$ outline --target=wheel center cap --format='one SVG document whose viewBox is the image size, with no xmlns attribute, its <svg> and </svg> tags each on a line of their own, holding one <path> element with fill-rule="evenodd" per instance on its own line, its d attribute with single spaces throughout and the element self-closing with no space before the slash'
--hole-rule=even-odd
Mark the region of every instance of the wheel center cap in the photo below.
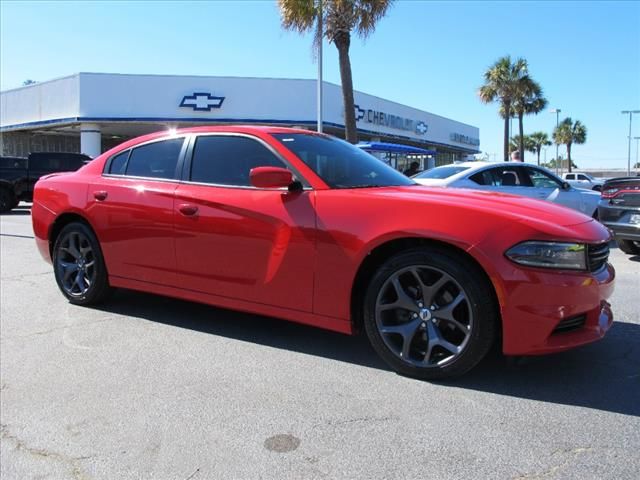
<svg viewBox="0 0 640 480">
<path fill-rule="evenodd" d="M 430 320 L 432 315 L 430 310 L 425 308 L 423 308 L 418 312 L 419 317 L 422 321 L 426 321 Z"/>
</svg>

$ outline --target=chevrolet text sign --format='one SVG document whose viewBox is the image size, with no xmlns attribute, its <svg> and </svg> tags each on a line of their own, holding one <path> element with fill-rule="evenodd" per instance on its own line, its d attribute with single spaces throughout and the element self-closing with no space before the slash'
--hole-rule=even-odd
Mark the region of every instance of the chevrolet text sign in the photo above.
<svg viewBox="0 0 640 480">
<path fill-rule="evenodd" d="M 356 121 L 364 121 L 373 124 L 400 130 L 410 131 L 423 136 L 428 130 L 428 126 L 425 122 L 399 116 L 371 109 L 362 109 L 359 105 L 355 105 L 355 109 Z"/>
</svg>

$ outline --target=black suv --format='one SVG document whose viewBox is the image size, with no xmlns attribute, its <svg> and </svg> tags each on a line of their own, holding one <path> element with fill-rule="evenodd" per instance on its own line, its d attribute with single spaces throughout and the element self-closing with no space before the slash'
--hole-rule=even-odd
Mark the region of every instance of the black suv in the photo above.
<svg viewBox="0 0 640 480">
<path fill-rule="evenodd" d="M 601 199 L 598 209 L 599 221 L 613 231 L 619 247 L 622 251 L 628 254 L 640 255 L 640 177 L 622 177 L 607 180 L 602 187 Z"/>
<path fill-rule="evenodd" d="M 42 176 L 52 173 L 66 171 L 75 171 L 92 158 L 84 154 L 52 152 L 39 152 L 29 154 L 28 158 L 18 157 L 0 157 L 0 213 L 6 212 L 16 207 L 20 201 L 32 201 L 33 188 L 38 179 Z"/>
</svg>

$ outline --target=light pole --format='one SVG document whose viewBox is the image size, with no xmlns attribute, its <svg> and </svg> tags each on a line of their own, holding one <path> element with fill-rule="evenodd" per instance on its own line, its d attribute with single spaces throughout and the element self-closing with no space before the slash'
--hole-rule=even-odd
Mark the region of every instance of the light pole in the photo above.
<svg viewBox="0 0 640 480">
<path fill-rule="evenodd" d="M 557 108 L 555 108 L 550 110 L 550 113 L 555 113 L 556 115 L 556 129 L 558 128 L 559 124 L 559 114 L 561 113 L 561 109 Z M 559 161 L 558 157 L 559 153 L 559 145 L 560 144 L 556 143 L 556 174 L 560 174 L 559 173 L 558 165 Z"/>
<path fill-rule="evenodd" d="M 323 35 L 322 0 L 319 0 L 318 5 L 318 16 L 317 20 L 318 24 L 317 29 L 318 27 L 317 35 L 320 37 L 317 39 L 318 45 L 318 68 L 317 91 L 317 131 L 322 134 L 323 130 L 323 72 L 322 59 L 323 55 L 322 51 Z"/>
<path fill-rule="evenodd" d="M 631 138 L 632 128 L 632 115 L 640 113 L 640 110 L 634 110 L 632 111 L 623 111 L 620 113 L 625 114 L 629 114 L 629 124 L 628 147 L 628 173 L 627 171 L 628 176 L 631 176 L 631 160 L 630 162 L 631 154 L 631 142 L 632 136 Z"/>
<path fill-rule="evenodd" d="M 636 172 L 637 176 L 640 171 L 640 164 L 639 160 L 638 149 L 640 145 L 640 136 L 635 136 L 637 137 L 633 137 L 636 141 Z"/>
</svg>

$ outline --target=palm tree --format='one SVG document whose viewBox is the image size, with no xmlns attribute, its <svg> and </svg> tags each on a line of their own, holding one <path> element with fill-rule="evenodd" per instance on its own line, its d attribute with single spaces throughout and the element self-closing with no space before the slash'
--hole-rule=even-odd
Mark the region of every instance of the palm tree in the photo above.
<svg viewBox="0 0 640 480">
<path fill-rule="evenodd" d="M 323 32 L 316 31 L 316 41 L 321 40 L 323 35 L 331 43 L 335 45 L 338 51 L 345 117 L 345 134 L 346 140 L 352 143 L 358 143 L 357 134 L 351 65 L 349 55 L 349 51 L 352 31 L 364 39 L 373 32 L 378 21 L 384 17 L 393 0 L 278 0 L 282 24 L 285 29 L 306 33 L 314 29 L 320 10 L 322 14 Z"/>
<path fill-rule="evenodd" d="M 510 138 L 510 152 L 518 150 L 520 153 L 520 159 L 523 160 L 523 149 L 530 152 L 535 153 L 535 147 L 533 142 L 529 135 L 524 135 L 524 138 L 521 142 L 521 137 L 518 135 L 516 135 Z"/>
<path fill-rule="evenodd" d="M 528 150 L 522 142 L 526 138 L 523 133 L 523 116 L 526 114 L 537 114 L 546 108 L 548 102 L 543 95 L 542 89 L 539 84 L 532 79 L 528 74 L 520 79 L 517 85 L 516 92 L 516 96 L 513 102 L 512 108 L 519 121 L 519 137 L 521 141 L 519 148 L 521 156 L 521 160 L 524 161 L 524 151 Z"/>
<path fill-rule="evenodd" d="M 568 161 L 568 172 L 571 172 L 572 167 L 571 150 L 571 146 L 574 144 L 583 144 L 586 142 L 587 130 L 585 126 L 577 119 L 574 123 L 571 118 L 567 116 L 554 130 L 553 135 L 553 139 L 556 144 L 566 144 Z"/>
<path fill-rule="evenodd" d="M 537 165 L 540 166 L 540 152 L 544 146 L 549 146 L 553 143 L 549 139 L 548 134 L 545 132 L 538 131 L 528 135 L 534 147 L 533 153 L 537 153 Z"/>
<path fill-rule="evenodd" d="M 485 83 L 480 88 L 478 92 L 481 101 L 484 103 L 500 102 L 502 109 L 504 121 L 504 130 L 503 156 L 504 161 L 509 161 L 509 120 L 513 113 L 512 106 L 517 96 L 517 92 L 518 86 L 522 79 L 528 75 L 528 69 L 526 60 L 519 58 L 512 63 L 510 55 L 498 59 L 484 74 Z"/>
</svg>

